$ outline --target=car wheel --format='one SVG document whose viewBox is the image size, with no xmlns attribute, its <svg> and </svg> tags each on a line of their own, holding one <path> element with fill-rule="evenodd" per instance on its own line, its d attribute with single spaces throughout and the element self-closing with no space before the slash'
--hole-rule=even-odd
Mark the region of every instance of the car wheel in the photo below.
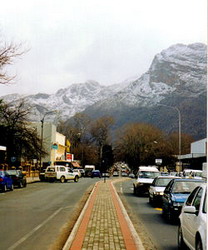
<svg viewBox="0 0 208 250">
<path fill-rule="evenodd" d="M 12 183 L 10 190 L 13 191 L 14 189 L 14 185 Z"/>
<path fill-rule="evenodd" d="M 136 189 L 134 185 L 133 190 L 134 195 L 136 195 Z"/>
<path fill-rule="evenodd" d="M 79 180 L 78 176 L 75 176 L 74 181 L 74 182 L 78 182 L 78 178 Z"/>
<path fill-rule="evenodd" d="M 6 192 L 7 190 L 7 188 L 6 183 L 2 188 L 2 192 Z"/>
<path fill-rule="evenodd" d="M 19 186 L 19 188 L 23 188 L 23 184 L 22 181 L 20 181 Z"/>
<path fill-rule="evenodd" d="M 179 225 L 178 230 L 178 249 L 180 250 L 184 250 L 186 247 L 185 243 L 183 239 L 183 237 L 181 225 Z"/>
<path fill-rule="evenodd" d="M 203 250 L 202 242 L 200 237 L 197 237 L 196 241 L 196 245 L 195 249 L 198 250 Z"/>
<path fill-rule="evenodd" d="M 63 176 L 61 176 L 60 181 L 62 183 L 66 182 L 65 181 L 65 177 Z"/>
<path fill-rule="evenodd" d="M 162 215 L 165 219 L 166 215 L 166 211 L 164 205 L 162 205 Z"/>
<path fill-rule="evenodd" d="M 24 187 L 28 186 L 27 185 L 27 182 L 25 180 Z"/>
</svg>

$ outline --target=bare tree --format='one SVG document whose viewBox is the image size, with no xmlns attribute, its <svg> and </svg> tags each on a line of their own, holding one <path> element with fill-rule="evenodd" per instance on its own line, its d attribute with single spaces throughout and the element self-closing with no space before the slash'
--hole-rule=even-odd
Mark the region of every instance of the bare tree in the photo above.
<svg viewBox="0 0 208 250">
<path fill-rule="evenodd" d="M 6 84 L 11 82 L 15 77 L 16 76 L 9 76 L 6 70 L 5 69 L 6 66 L 9 65 L 13 64 L 15 58 L 21 56 L 21 55 L 26 52 L 22 50 L 22 44 L 16 45 L 12 43 L 6 44 L 8 43 L 0 43 L 0 84 Z"/>
<path fill-rule="evenodd" d="M 35 158 L 39 158 L 39 155 L 45 155 L 46 153 L 41 146 L 41 140 L 39 137 L 36 129 L 32 128 L 27 120 L 27 117 L 30 112 L 29 108 L 25 108 L 24 102 L 21 102 L 14 106 L 4 103 L 0 100 L 0 145 L 7 146 L 7 157 L 6 162 L 11 165 L 11 158 L 13 157 L 17 158 L 17 164 L 23 156 L 25 160 L 30 160 Z"/>
<path fill-rule="evenodd" d="M 114 119 L 110 116 L 105 116 L 98 119 L 94 122 L 91 125 L 90 131 L 92 140 L 98 148 L 99 162 L 100 168 L 101 166 L 102 154 L 104 145 L 108 145 L 110 142 L 110 128 L 114 123 Z"/>
<path fill-rule="evenodd" d="M 172 155 L 169 151 L 169 147 L 165 136 L 162 131 L 153 126 L 149 124 L 135 123 L 131 124 L 128 124 L 118 131 L 117 136 L 117 140 L 115 144 L 115 154 L 118 161 L 124 161 L 129 164 L 132 169 L 136 169 L 139 165 L 143 165 L 154 164 L 155 158 L 162 157 L 163 159 L 167 155 Z"/>
</svg>

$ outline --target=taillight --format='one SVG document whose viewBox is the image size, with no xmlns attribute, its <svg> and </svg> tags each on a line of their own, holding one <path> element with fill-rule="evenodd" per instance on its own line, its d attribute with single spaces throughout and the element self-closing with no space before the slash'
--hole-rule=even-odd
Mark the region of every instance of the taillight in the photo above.
<svg viewBox="0 0 208 250">
<path fill-rule="evenodd" d="M 3 182 L 3 178 L 0 178 L 0 182 Z"/>
</svg>

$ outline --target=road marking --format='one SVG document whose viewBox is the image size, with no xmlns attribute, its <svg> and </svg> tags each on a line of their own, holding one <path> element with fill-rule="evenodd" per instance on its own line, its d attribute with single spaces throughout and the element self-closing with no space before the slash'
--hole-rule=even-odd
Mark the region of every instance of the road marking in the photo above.
<svg viewBox="0 0 208 250">
<path fill-rule="evenodd" d="M 155 210 L 160 211 L 162 211 L 162 208 L 155 208 Z"/>
<path fill-rule="evenodd" d="M 9 246 L 8 250 L 12 250 L 14 249 L 26 240 L 33 234 L 47 223 L 60 212 L 63 208 L 60 208 L 56 211 L 43 222 L 37 226 L 31 231 L 24 236 L 14 244 L 10 247 Z"/>
<path fill-rule="evenodd" d="M 123 193 L 123 191 L 122 184 L 120 184 L 120 191 L 122 195 Z"/>
</svg>

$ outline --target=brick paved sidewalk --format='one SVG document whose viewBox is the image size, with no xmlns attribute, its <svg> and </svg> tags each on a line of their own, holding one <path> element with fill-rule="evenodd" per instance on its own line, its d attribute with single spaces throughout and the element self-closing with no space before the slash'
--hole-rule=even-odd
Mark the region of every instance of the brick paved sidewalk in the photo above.
<svg viewBox="0 0 208 250">
<path fill-rule="evenodd" d="M 117 249 L 115 250 L 125 249 L 129 250 L 140 249 L 140 250 L 144 249 L 142 244 L 138 236 L 135 231 L 131 222 L 117 194 L 111 180 L 107 180 L 106 182 L 101 181 L 97 183 L 84 209 L 63 249 L 66 250 L 70 249 L 73 250 L 77 249 L 88 250 L 108 249 L 112 250 Z"/>
</svg>

